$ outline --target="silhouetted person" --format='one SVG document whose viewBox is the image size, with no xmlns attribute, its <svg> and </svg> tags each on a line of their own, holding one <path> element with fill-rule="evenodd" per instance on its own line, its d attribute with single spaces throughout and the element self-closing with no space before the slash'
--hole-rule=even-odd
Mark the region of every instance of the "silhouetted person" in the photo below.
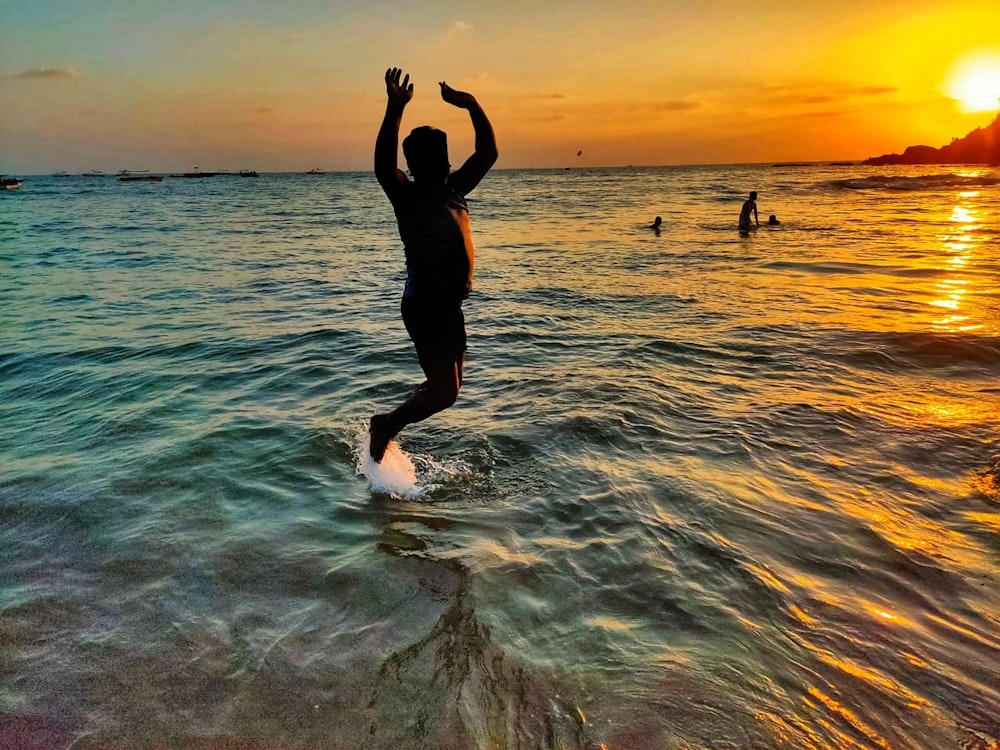
<svg viewBox="0 0 1000 750">
<path fill-rule="evenodd" d="M 662 223 L 662 219 L 660 216 L 656 216 L 652 224 L 647 227 L 656 230 L 660 230 Z"/>
<path fill-rule="evenodd" d="M 747 230 L 751 229 L 750 218 L 752 212 L 755 227 L 759 225 L 756 202 L 757 196 L 756 190 L 749 193 L 749 199 L 744 202 L 742 206 L 739 218 L 739 230 Z"/>
<path fill-rule="evenodd" d="M 389 68 L 385 75 L 387 98 L 386 111 L 375 143 L 374 168 L 377 179 L 393 206 L 405 252 L 407 277 L 401 303 L 401 314 L 426 379 L 405 402 L 387 414 L 375 414 L 370 421 L 370 454 L 379 463 L 390 441 L 405 425 L 421 421 L 455 403 L 463 380 L 466 337 L 462 304 L 473 286 L 474 250 L 469 228 L 469 216 L 465 196 L 475 188 L 499 157 L 494 132 L 486 115 L 474 97 L 439 82 L 442 100 L 469 112 L 475 135 L 475 153 L 456 171 L 450 172 L 446 133 L 426 125 L 414 129 L 402 144 L 412 181 L 397 166 L 398 137 L 403 111 L 413 95 L 413 86 L 399 68 Z"/>
<path fill-rule="evenodd" d="M 768 225 L 773 226 L 780 225 L 781 223 L 776 216 L 776 215 L 771 214 L 768 219 Z"/>
</svg>

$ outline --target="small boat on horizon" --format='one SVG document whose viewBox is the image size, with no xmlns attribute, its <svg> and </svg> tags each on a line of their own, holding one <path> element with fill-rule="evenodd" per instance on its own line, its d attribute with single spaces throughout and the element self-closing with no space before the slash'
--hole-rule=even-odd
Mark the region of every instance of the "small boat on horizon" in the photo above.
<svg viewBox="0 0 1000 750">
<path fill-rule="evenodd" d="M 7 177 L 0 174 L 0 184 L 4 191 L 13 191 L 20 190 L 22 184 L 24 180 L 20 178 Z"/>
<path fill-rule="evenodd" d="M 305 174 L 316 175 L 320 175 L 325 174 L 324 170 L 322 170 L 318 168 L 314 168 L 310 170 Z"/>
<path fill-rule="evenodd" d="M 97 170 L 92 170 L 82 173 L 81 176 L 88 177 L 103 176 L 105 174 L 101 171 Z"/>
<path fill-rule="evenodd" d="M 240 170 L 239 177 L 259 177 L 258 171 L 253 170 Z"/>
<path fill-rule="evenodd" d="M 148 169 L 136 170 L 123 169 L 118 172 L 118 177 L 119 181 L 126 182 L 153 181 L 158 182 L 163 180 L 163 176 L 150 174 Z"/>
<path fill-rule="evenodd" d="M 217 176 L 221 172 L 209 171 L 202 171 L 196 166 L 193 172 L 186 172 L 181 174 L 182 177 L 187 178 L 208 178 Z"/>
</svg>

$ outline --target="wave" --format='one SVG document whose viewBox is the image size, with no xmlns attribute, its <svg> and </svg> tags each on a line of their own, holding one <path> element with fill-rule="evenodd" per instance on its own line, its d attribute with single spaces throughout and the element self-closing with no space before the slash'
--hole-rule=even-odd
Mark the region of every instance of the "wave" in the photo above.
<svg viewBox="0 0 1000 750">
<path fill-rule="evenodd" d="M 963 175 L 951 173 L 916 176 L 899 176 L 877 175 L 833 180 L 823 184 L 839 189 L 860 190 L 870 190 L 915 191 L 959 187 L 986 187 L 1000 184 L 1000 178 L 986 175 Z"/>
<path fill-rule="evenodd" d="M 828 341 L 823 348 L 838 358 L 857 366 L 879 369 L 892 368 L 931 370 L 961 368 L 964 372 L 1000 373 L 1000 337 L 975 334 L 916 332 L 864 332 L 855 331 L 844 333 L 837 337 L 839 341 Z"/>
</svg>

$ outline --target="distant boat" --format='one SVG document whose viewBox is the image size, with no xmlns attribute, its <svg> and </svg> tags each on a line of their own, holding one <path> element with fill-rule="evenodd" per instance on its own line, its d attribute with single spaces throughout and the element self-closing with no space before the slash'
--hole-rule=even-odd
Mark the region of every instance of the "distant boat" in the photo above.
<svg viewBox="0 0 1000 750">
<path fill-rule="evenodd" d="M 196 166 L 192 172 L 186 172 L 181 174 L 181 177 L 190 178 L 206 178 L 218 176 L 235 176 L 236 173 L 230 172 L 224 170 L 208 171 L 202 171 Z"/>
<path fill-rule="evenodd" d="M 0 175 L 0 184 L 4 191 L 11 191 L 20 190 L 23 180 L 24 179 L 8 177 Z"/>
<path fill-rule="evenodd" d="M 218 172 L 206 172 L 200 171 L 198 167 L 195 167 L 193 172 L 182 173 L 181 177 L 188 178 L 205 178 L 217 176 Z"/>
<path fill-rule="evenodd" d="M 52 177 L 68 177 L 70 176 L 68 172 L 64 170 L 60 170 L 55 173 L 53 173 Z"/>
<path fill-rule="evenodd" d="M 88 177 L 103 176 L 104 174 L 103 172 L 96 170 L 92 170 L 81 174 L 83 176 Z"/>
<path fill-rule="evenodd" d="M 159 175 L 152 175 L 148 174 L 149 170 L 131 170 L 123 169 L 118 172 L 118 177 L 119 181 L 127 182 L 150 181 L 158 182 L 163 180 L 163 176 Z"/>
<path fill-rule="evenodd" d="M 258 171 L 252 170 L 241 170 L 239 174 L 242 177 L 259 177 Z"/>
<path fill-rule="evenodd" d="M 318 168 L 314 168 L 310 170 L 305 174 L 316 175 L 320 175 L 325 173 L 324 171 Z"/>
</svg>

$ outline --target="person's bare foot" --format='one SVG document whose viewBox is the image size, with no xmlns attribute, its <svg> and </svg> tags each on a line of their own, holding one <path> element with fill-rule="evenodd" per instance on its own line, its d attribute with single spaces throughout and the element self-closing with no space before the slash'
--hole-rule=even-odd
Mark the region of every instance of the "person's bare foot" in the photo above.
<svg viewBox="0 0 1000 750">
<path fill-rule="evenodd" d="M 380 463 L 389 444 L 394 436 L 389 430 L 388 425 L 389 415 L 382 415 L 376 414 L 370 418 L 370 440 L 369 451 L 371 456 L 376 463 Z"/>
</svg>

